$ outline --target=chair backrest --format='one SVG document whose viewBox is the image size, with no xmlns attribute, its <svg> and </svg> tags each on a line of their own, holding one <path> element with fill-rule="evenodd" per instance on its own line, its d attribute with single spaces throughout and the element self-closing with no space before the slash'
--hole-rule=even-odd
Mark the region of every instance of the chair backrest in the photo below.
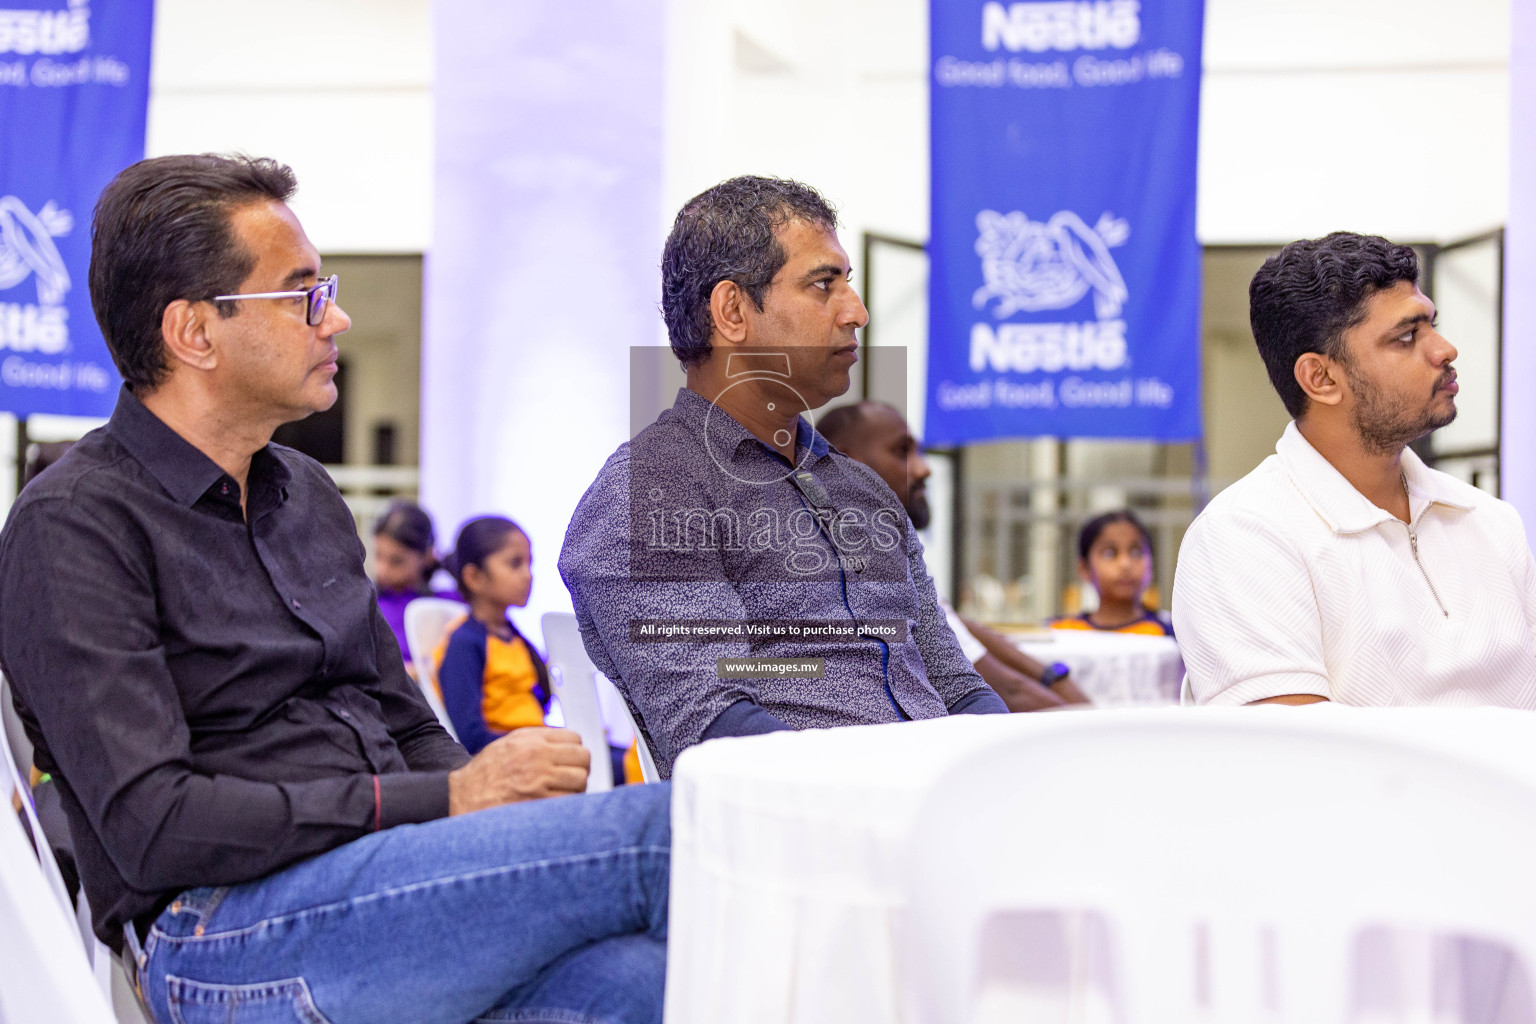
<svg viewBox="0 0 1536 1024">
<path fill-rule="evenodd" d="M 647 783 L 662 781 L 645 739 L 645 735 L 634 718 L 627 701 L 621 701 L 620 708 L 634 738 L 641 767 L 642 780 Z"/>
<path fill-rule="evenodd" d="M 636 739 L 632 716 L 630 715 L 624 698 L 605 674 L 598 672 L 596 676 L 599 702 L 610 745 L 627 750 Z"/>
<path fill-rule="evenodd" d="M 434 652 L 453 622 L 467 613 L 467 608 L 464 604 L 444 598 L 420 597 L 407 603 L 404 614 L 404 625 L 419 685 L 427 701 L 443 726 L 454 738 L 458 738 L 435 684 L 436 671 Z"/>
<path fill-rule="evenodd" d="M 23 774 L 27 773 L 33 761 L 33 750 L 12 700 L 9 682 L 0 675 L 0 718 L 16 764 Z M 0 779 L 0 790 L 8 790 L 3 779 Z"/>
<path fill-rule="evenodd" d="M 597 671 L 586 653 L 575 616 L 569 613 L 550 612 L 542 615 L 541 624 L 549 663 L 551 682 L 561 706 L 566 726 L 577 731 L 592 756 L 587 792 L 602 792 L 613 788 L 612 762 L 596 684 Z"/>
<path fill-rule="evenodd" d="M 616 741 L 630 736 L 637 745 L 643 781 L 648 782 L 661 781 L 642 731 L 639 727 L 627 701 L 607 678 L 597 671 L 587 654 L 575 616 L 569 613 L 547 613 L 542 620 L 546 643 L 552 667 L 556 662 L 578 665 L 577 672 L 590 673 L 596 678 L 599 691 L 599 706 L 621 716 L 622 724 L 610 722 L 608 731 Z M 618 699 L 602 700 L 605 689 Z"/>
<path fill-rule="evenodd" d="M 904 974 L 910 981 L 910 1019 L 925 1024 L 1013 1020 L 1114 1022 L 1255 1021 L 1319 1024 L 1412 1020 L 1498 1024 L 1536 1021 L 1536 888 L 1529 884 L 1529 851 L 1536 848 L 1536 766 L 1526 765 L 1533 717 L 1527 711 L 1463 710 L 1428 718 L 1414 710 L 1168 709 L 1045 717 L 1027 738 L 981 750 L 937 781 L 915 819 L 908 883 L 911 909 Z"/>
<path fill-rule="evenodd" d="M 84 1024 L 116 1024 L 107 998 L 110 961 L 106 950 L 90 936 L 82 946 L 80 927 L 90 930 L 87 911 L 78 920 L 32 803 L 30 792 L 4 730 L 0 729 L 0 775 L 4 776 L 5 807 L 0 813 L 0 1021 L 53 1021 Z M 11 808 L 9 795 L 17 790 L 38 849 L 34 851 Z"/>
</svg>

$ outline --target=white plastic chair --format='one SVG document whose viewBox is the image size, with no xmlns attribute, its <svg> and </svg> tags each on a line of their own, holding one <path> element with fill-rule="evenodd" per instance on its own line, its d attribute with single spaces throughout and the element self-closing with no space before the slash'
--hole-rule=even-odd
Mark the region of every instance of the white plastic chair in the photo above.
<svg viewBox="0 0 1536 1024">
<path fill-rule="evenodd" d="M 445 729 L 457 740 L 457 735 L 435 684 L 436 672 L 434 653 L 452 623 L 467 614 L 468 609 L 464 604 L 444 598 L 421 597 L 408 602 L 404 614 L 404 625 L 419 686 L 428 703 Z"/>
<path fill-rule="evenodd" d="M 587 793 L 605 792 L 613 788 L 613 767 L 596 684 L 597 672 L 586 653 L 575 616 L 568 613 L 549 612 L 542 616 L 541 623 L 555 698 L 559 700 L 566 726 L 577 731 L 591 756 L 591 767 L 588 778 Z"/>
<path fill-rule="evenodd" d="M 573 673 L 583 679 L 593 679 L 596 685 L 613 689 L 613 683 L 609 682 L 587 656 L 587 646 L 581 638 L 581 628 L 572 614 L 561 611 L 553 611 L 544 615 L 544 645 L 550 653 L 550 668 L 559 663 L 562 667 L 569 666 L 564 673 L 568 680 Z M 623 737 L 625 730 L 633 737 L 641 755 L 641 778 L 650 783 L 660 780 L 650 749 L 645 746 L 645 735 L 636 724 L 628 702 L 621 697 L 616 702 L 607 702 L 611 709 L 615 707 L 624 717 L 624 728 L 613 729 L 614 737 Z M 599 708 L 605 703 L 598 697 Z M 593 760 L 599 757 L 593 751 Z M 599 727 L 603 723 L 599 716 Z"/>
<path fill-rule="evenodd" d="M 636 740 L 636 732 L 624 698 L 607 676 L 600 672 L 595 677 L 598 693 L 598 701 L 607 734 L 609 744 L 627 750 Z"/>
<path fill-rule="evenodd" d="M 1530 851 L 1536 848 L 1536 771 L 1527 753 L 1536 715 L 1491 709 L 1450 712 L 1332 709 L 1169 709 L 1056 717 L 1023 741 L 983 749 L 939 780 L 916 816 L 908 878 L 911 918 L 904 938 L 910 1019 L 918 1024 L 1223 1022 L 1523 1024 L 1536 1020 L 1536 888 L 1530 884 Z"/>
<path fill-rule="evenodd" d="M 4 808 L 0 815 L 0 1021 L 45 1021 L 63 1024 L 116 1024 L 109 1000 L 111 962 L 106 948 L 90 936 L 82 947 L 80 926 L 89 927 L 88 911 L 77 918 L 31 802 L 30 792 L 16 762 L 4 729 L 0 729 L 0 758 L 5 762 L 0 774 Z M 39 849 L 35 853 L 11 808 L 11 795 L 17 790 Z"/>
<path fill-rule="evenodd" d="M 645 737 L 634 718 L 627 701 L 621 701 L 620 708 L 636 743 L 643 781 L 647 783 L 662 781 L 646 742 Z"/>
</svg>

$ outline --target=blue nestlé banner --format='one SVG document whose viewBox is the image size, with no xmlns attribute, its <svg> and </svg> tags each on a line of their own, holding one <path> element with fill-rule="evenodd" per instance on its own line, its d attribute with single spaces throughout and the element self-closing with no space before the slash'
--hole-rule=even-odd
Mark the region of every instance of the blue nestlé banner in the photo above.
<svg viewBox="0 0 1536 1024">
<path fill-rule="evenodd" d="M 1029 436 L 1191 439 L 1200 436 L 1199 249 L 1194 232 L 1202 0 L 1077 0 L 1007 3 L 972 0 L 932 0 L 932 206 L 927 441 L 934 444 Z"/>
<path fill-rule="evenodd" d="M 0 129 L 0 410 L 26 415 L 36 413 L 107 416 L 113 407 L 119 380 L 93 316 L 88 291 L 91 215 L 99 192 L 115 174 L 144 155 L 153 0 L 0 0 Z"/>
</svg>

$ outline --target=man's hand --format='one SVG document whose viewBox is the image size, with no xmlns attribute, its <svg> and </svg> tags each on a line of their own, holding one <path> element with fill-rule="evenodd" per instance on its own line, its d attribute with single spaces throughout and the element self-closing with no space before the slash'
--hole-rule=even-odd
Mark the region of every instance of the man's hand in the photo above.
<svg viewBox="0 0 1536 1024">
<path fill-rule="evenodd" d="M 458 815 L 510 803 L 584 792 L 589 769 L 590 756 L 576 731 L 541 727 L 519 728 L 487 745 L 467 765 L 449 774 L 450 815 Z"/>
</svg>

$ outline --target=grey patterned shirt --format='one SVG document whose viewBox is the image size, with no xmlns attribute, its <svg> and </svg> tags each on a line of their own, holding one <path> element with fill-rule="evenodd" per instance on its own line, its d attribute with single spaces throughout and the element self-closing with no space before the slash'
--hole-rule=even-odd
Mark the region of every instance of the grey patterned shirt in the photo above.
<svg viewBox="0 0 1536 1024">
<path fill-rule="evenodd" d="M 794 467 L 706 398 L 682 388 L 673 407 L 612 455 L 580 502 L 567 532 L 558 568 L 572 596 L 587 650 L 595 665 L 617 685 L 635 712 L 663 777 L 682 750 L 700 741 L 726 710 L 747 700 L 796 729 L 931 718 L 955 711 L 1006 712 L 1006 708 L 971 666 L 941 614 L 916 533 L 894 493 L 873 471 L 834 449 L 802 419 L 797 422 L 799 463 Z M 752 637 L 659 641 L 637 635 L 639 624 L 659 620 L 824 623 L 846 636 L 766 640 Z M 718 678 L 718 658 L 824 658 L 823 678 Z M 854 638 L 872 623 L 884 623 L 888 639 Z"/>
</svg>

